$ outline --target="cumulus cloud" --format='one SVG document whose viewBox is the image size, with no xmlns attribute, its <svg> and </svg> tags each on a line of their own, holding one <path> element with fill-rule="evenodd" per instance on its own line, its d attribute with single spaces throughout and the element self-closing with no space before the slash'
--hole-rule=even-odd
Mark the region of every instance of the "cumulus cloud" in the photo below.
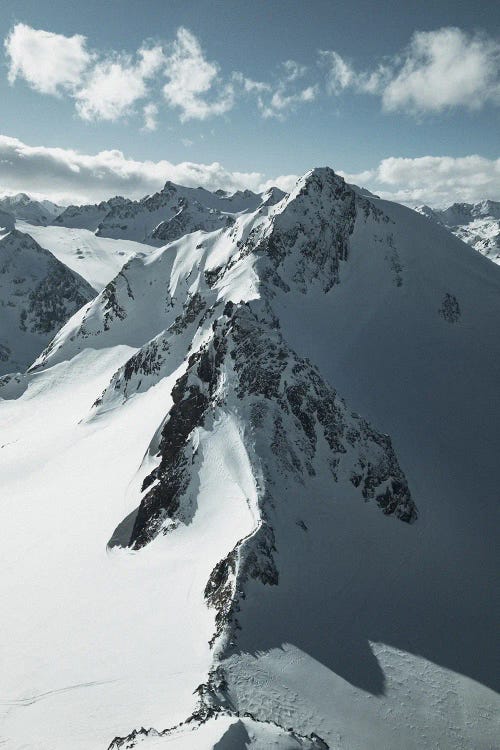
<svg viewBox="0 0 500 750">
<path fill-rule="evenodd" d="M 111 60 L 105 60 L 95 65 L 86 82 L 75 94 L 77 111 L 84 120 L 104 120 L 115 121 L 126 115 L 130 114 L 135 103 L 146 96 L 147 92 L 146 79 L 154 75 L 162 64 L 164 58 L 160 47 L 138 50 L 139 62 L 134 64 L 129 56 L 123 55 Z M 145 117 L 147 108 L 150 114 L 149 123 L 153 121 L 151 117 L 155 105 L 148 105 L 144 110 Z"/>
<path fill-rule="evenodd" d="M 163 94 L 167 104 L 179 111 L 181 120 L 198 119 L 203 120 L 212 115 L 221 115 L 230 110 L 235 102 L 232 82 L 222 83 L 218 64 L 207 60 L 198 39 L 187 29 L 179 28 L 175 40 L 168 46 L 168 55 L 160 45 L 139 48 L 135 56 L 113 52 L 101 53 L 88 51 L 85 37 L 78 35 L 70 37 L 32 28 L 25 24 L 17 23 L 4 41 L 9 64 L 8 77 L 12 85 L 19 77 L 40 93 L 56 95 L 67 94 L 74 99 L 77 112 L 82 119 L 115 121 L 134 112 L 136 103 L 147 98 L 154 83 L 159 91 L 166 78 L 168 82 L 163 85 Z M 154 130 L 153 122 L 157 116 L 152 101 L 142 107 L 146 130 Z"/>
<path fill-rule="evenodd" d="M 358 71 L 335 51 L 321 51 L 320 62 L 327 67 L 326 87 L 329 93 L 336 95 L 349 88 L 358 92 L 380 95 L 385 111 L 403 111 L 411 113 L 436 112 L 460 106 L 470 109 L 479 109 L 487 103 L 500 104 L 500 42 L 484 34 L 468 34 L 458 28 L 448 27 L 426 32 L 416 31 L 408 47 L 402 54 L 380 63 L 373 70 Z"/>
<path fill-rule="evenodd" d="M 500 159 L 489 159 L 476 155 L 470 155 L 465 157 L 431 156 L 412 158 L 390 157 L 382 160 L 375 169 L 356 174 L 343 174 L 347 180 L 365 186 L 382 197 L 411 205 L 426 203 L 435 207 L 445 207 L 454 202 L 477 202 L 484 199 L 500 200 Z"/>
<path fill-rule="evenodd" d="M 23 79 L 35 90 L 44 94 L 60 95 L 65 90 L 74 91 L 80 84 L 84 73 L 92 59 L 92 54 L 87 51 L 85 37 L 80 35 L 66 36 L 32 28 L 24 23 L 17 23 L 4 41 L 4 45 L 8 60 L 8 79 L 12 85 L 18 77 Z"/>
<path fill-rule="evenodd" d="M 190 119 L 198 119 L 203 120 L 212 115 L 220 115 L 230 110 L 234 102 L 234 92 L 231 84 L 222 85 L 218 63 L 207 61 L 197 38 L 188 30 L 181 27 L 177 32 L 177 36 L 172 46 L 170 54 L 166 60 L 165 73 L 168 79 L 163 88 L 163 94 L 168 104 L 180 110 L 181 121 L 186 121 Z"/>
<path fill-rule="evenodd" d="M 457 28 L 444 28 L 436 31 L 415 33 L 407 53 L 402 67 L 383 92 L 383 103 L 388 110 L 407 109 L 419 111 L 440 111 L 446 108 L 460 105 L 472 109 L 478 109 L 489 101 L 500 103 L 500 43 L 483 35 L 469 35 Z"/>
<path fill-rule="evenodd" d="M 188 161 L 174 164 L 166 160 L 154 161 L 139 161 L 127 157 L 120 151 L 115 150 L 103 151 L 93 155 L 82 154 L 74 150 L 41 146 L 30 146 L 15 138 L 0 135 L 0 193 L 25 191 L 42 195 L 57 202 L 91 202 L 106 199 L 117 194 L 138 198 L 160 189 L 167 180 L 193 187 L 202 186 L 212 190 L 221 188 L 228 191 L 248 188 L 259 191 L 277 183 L 281 188 L 296 181 L 296 176 L 282 176 L 273 180 L 258 172 L 240 172 L 227 170 L 219 163 L 202 164 Z"/>
<path fill-rule="evenodd" d="M 302 78 L 307 72 L 307 67 L 291 59 L 283 61 L 282 66 L 286 80 L 290 81 L 294 81 L 299 78 Z"/>
<path fill-rule="evenodd" d="M 161 88 L 166 105 L 177 111 L 182 122 L 224 115 L 234 107 L 237 96 L 247 95 L 253 98 L 262 117 L 283 119 L 299 105 L 313 101 L 320 91 L 317 83 L 300 83 L 308 71 L 307 67 L 290 58 L 280 64 L 271 82 L 254 80 L 234 71 L 224 78 L 218 63 L 207 58 L 198 38 L 186 28 L 179 28 L 173 41 L 167 44 L 140 48 L 135 56 L 123 53 L 88 51 L 86 38 L 78 35 L 70 37 L 32 28 L 24 24 L 16 24 L 4 43 L 9 60 L 9 79 L 12 84 L 20 77 L 40 93 L 59 95 L 65 93 L 74 99 L 77 114 L 86 121 L 115 121 L 141 111 L 144 119 L 143 130 L 155 131 L 158 111 L 156 103 Z M 142 101 L 142 107 L 136 107 Z"/>
</svg>

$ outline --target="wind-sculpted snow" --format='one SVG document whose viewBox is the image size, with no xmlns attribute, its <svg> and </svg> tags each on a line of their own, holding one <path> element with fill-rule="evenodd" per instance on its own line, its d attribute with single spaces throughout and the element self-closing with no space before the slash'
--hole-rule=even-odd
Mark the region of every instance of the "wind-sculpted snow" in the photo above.
<svg viewBox="0 0 500 750">
<path fill-rule="evenodd" d="M 500 414 L 492 397 L 499 373 L 500 343 L 483 321 L 499 319 L 500 281 L 487 260 L 411 210 L 358 193 L 328 168 L 306 174 L 289 196 L 208 195 L 238 205 L 230 220 L 212 231 L 200 228 L 128 262 L 109 284 L 63 326 L 26 376 L 4 377 L 0 390 L 8 428 L 0 456 L 6 467 L 9 527 L 7 554 L 21 567 L 24 597 L 37 603 L 21 625 L 12 607 L 0 623 L 2 641 L 9 642 L 6 733 L 14 749 L 28 743 L 27 730 L 34 728 L 42 750 L 77 748 L 240 748 L 417 750 L 426 746 L 466 748 L 493 746 L 497 734 L 494 655 L 497 638 L 492 593 L 496 570 L 492 536 Z M 154 212 L 182 190 L 169 185 L 148 204 Z M 22 672 L 16 652 L 24 645 Z"/>
<path fill-rule="evenodd" d="M 159 732 L 154 729 L 145 729 L 135 730 L 126 737 L 116 737 L 107 750 L 130 750 L 137 747 L 152 748 L 170 747 L 179 750 L 267 750 L 271 748 L 278 750 L 328 750 L 329 746 L 323 740 L 313 733 L 308 737 L 298 734 L 292 730 L 286 730 L 272 722 L 258 722 L 249 714 L 242 716 L 227 710 L 221 710 L 212 713 L 201 721 L 193 718 L 176 727 Z"/>
<path fill-rule="evenodd" d="M 30 365 L 58 329 L 83 305 L 95 296 L 95 292 L 84 280 L 61 263 L 49 252 L 41 247 L 29 236 L 14 229 L 0 239 L 0 293 L 2 313 L 0 319 L 0 374 L 15 370 L 23 370 Z"/>
</svg>

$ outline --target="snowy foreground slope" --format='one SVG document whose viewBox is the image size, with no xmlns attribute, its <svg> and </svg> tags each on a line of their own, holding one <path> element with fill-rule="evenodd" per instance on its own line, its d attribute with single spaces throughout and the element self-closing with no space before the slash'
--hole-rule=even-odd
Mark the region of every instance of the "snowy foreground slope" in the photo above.
<svg viewBox="0 0 500 750">
<path fill-rule="evenodd" d="M 1 467 L 5 525 L 0 595 L 9 605 L 0 621 L 2 739 L 7 750 L 93 750 L 99 748 L 337 748 L 352 749 L 492 748 L 498 739 L 497 550 L 500 344 L 495 325 L 500 313 L 500 271 L 445 230 L 404 207 L 358 195 L 328 168 L 307 173 L 290 196 L 273 205 L 265 201 L 213 232 L 197 231 L 130 261 L 106 287 L 67 322 L 28 372 L 0 387 Z"/>
<path fill-rule="evenodd" d="M 443 210 L 433 209 L 426 205 L 419 206 L 415 210 L 433 221 L 450 229 L 457 237 L 473 247 L 494 262 L 500 265 L 500 202 L 485 200 L 475 204 L 463 203 L 456 203 Z"/>
</svg>

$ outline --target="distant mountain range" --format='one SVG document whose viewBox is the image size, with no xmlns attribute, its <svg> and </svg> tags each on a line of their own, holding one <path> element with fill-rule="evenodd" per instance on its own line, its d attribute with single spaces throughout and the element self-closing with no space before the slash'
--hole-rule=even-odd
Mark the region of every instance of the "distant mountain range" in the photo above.
<svg viewBox="0 0 500 750">
<path fill-rule="evenodd" d="M 24 220 L 34 225 L 45 225 L 49 224 L 64 210 L 63 207 L 47 200 L 38 201 L 23 192 L 16 195 L 0 198 L 0 209 L 12 215 L 18 220 Z"/>
<path fill-rule="evenodd" d="M 435 222 L 445 227 L 462 240 L 496 263 L 500 263 L 500 202 L 485 200 L 475 204 L 465 203 L 455 203 L 446 209 L 442 210 L 433 209 L 426 205 L 419 206 L 415 210 Z"/>
<path fill-rule="evenodd" d="M 202 188 L 187 188 L 167 182 L 161 191 L 137 201 L 133 201 L 119 197 L 95 205 L 85 206 L 70 206 L 55 219 L 54 224 L 66 227 L 76 227 L 94 230 L 97 236 L 116 239 L 125 238 L 130 240 L 160 245 L 173 241 L 190 232 L 197 231 L 209 231 L 230 226 L 234 221 L 234 216 L 240 213 L 255 210 L 259 205 L 277 202 L 286 194 L 275 188 L 263 194 L 256 194 L 248 190 L 235 192 L 232 196 L 221 190 L 214 193 Z"/>
</svg>

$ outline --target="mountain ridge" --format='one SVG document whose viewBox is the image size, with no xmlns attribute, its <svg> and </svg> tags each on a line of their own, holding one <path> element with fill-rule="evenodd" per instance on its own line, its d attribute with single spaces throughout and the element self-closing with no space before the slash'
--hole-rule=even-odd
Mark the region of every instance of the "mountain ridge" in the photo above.
<svg viewBox="0 0 500 750">
<path fill-rule="evenodd" d="M 53 668 L 64 666 L 68 684 L 94 680 L 117 680 L 86 693 L 84 738 L 92 734 L 95 745 L 127 749 L 139 745 L 186 747 L 267 747 L 272 740 L 282 747 L 416 748 L 428 742 L 465 748 L 495 737 L 495 722 L 478 718 L 476 707 L 494 717 L 496 678 L 492 665 L 496 639 L 491 593 L 496 569 L 492 538 L 499 414 L 492 398 L 500 357 L 498 338 L 484 320 L 495 320 L 500 307 L 500 275 L 487 259 L 409 209 L 357 193 L 328 167 L 309 171 L 288 196 L 235 217 L 233 223 L 210 232 L 195 231 L 143 256 L 134 256 L 105 288 L 64 325 L 17 386 L 23 395 L 0 402 L 10 428 L 8 439 L 24 441 L 4 455 L 9 476 L 20 475 L 31 450 L 23 425 L 28 408 L 36 421 L 62 403 L 44 442 L 59 447 L 53 481 L 32 500 L 33 480 L 26 476 L 10 504 L 15 542 L 46 554 L 22 522 L 28 511 L 51 538 L 53 551 L 43 569 L 33 551 L 19 562 L 29 584 L 50 599 L 77 589 L 54 629 L 68 638 Z M 74 727 L 82 707 L 64 695 L 45 705 L 41 742 L 64 750 L 76 735 L 53 733 L 63 712 Z M 37 664 L 51 631 L 24 624 L 37 651 L 25 662 Z M 91 655 L 73 634 L 83 617 L 93 651 Z M 43 523 L 53 497 L 59 499 L 53 530 Z M 45 669 L 34 672 L 40 692 L 49 688 Z M 13 708 L 7 730 L 24 737 Z M 7 612 L 5 632 L 13 634 L 13 615 Z M 68 569 L 53 580 L 63 558 Z M 58 490 L 56 474 L 68 482 Z"/>
</svg>

